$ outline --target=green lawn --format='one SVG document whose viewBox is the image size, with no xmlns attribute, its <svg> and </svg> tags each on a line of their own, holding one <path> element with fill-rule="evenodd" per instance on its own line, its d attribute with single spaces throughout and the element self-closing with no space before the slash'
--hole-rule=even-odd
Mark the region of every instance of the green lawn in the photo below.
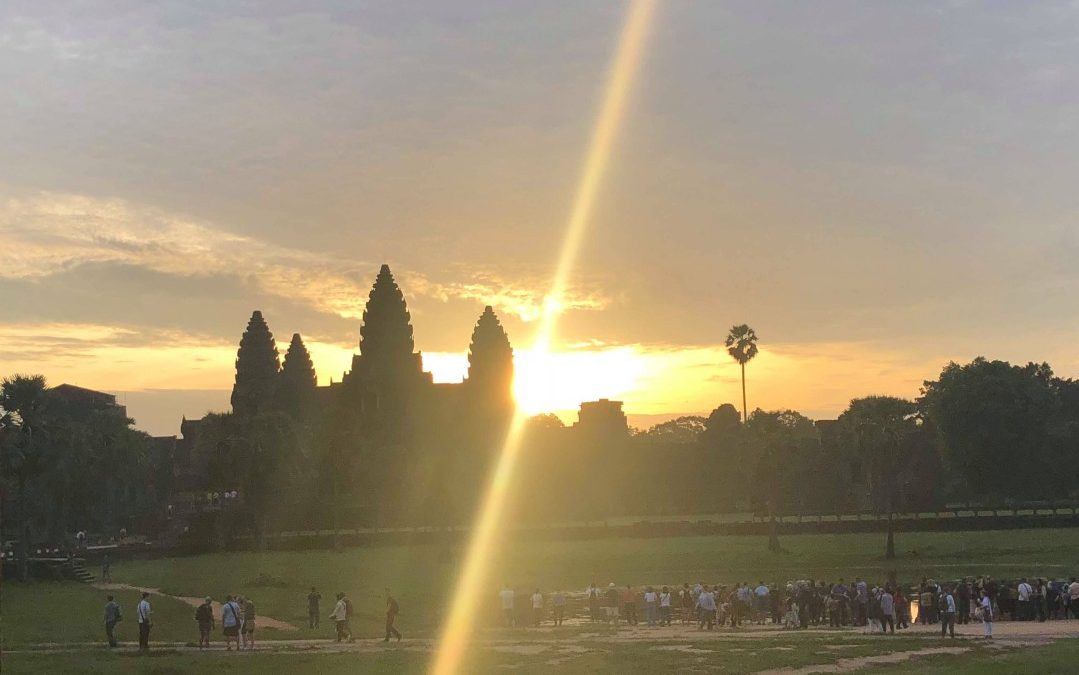
<svg viewBox="0 0 1079 675">
<path fill-rule="evenodd" d="M 583 590 L 590 581 L 641 584 L 715 583 L 773 581 L 807 577 L 828 580 L 858 576 L 882 581 L 894 569 L 902 580 L 918 580 L 924 575 L 939 579 L 988 573 L 997 578 L 1038 575 L 1069 576 L 1079 573 L 1079 530 L 1046 530 L 900 534 L 897 540 L 898 560 L 884 560 L 882 534 L 788 536 L 782 539 L 783 554 L 768 554 L 763 537 L 694 537 L 543 542 L 511 542 L 496 560 L 488 601 L 492 621 L 497 616 L 496 593 L 502 582 L 521 588 Z M 377 635 L 381 629 L 383 588 L 390 586 L 402 605 L 401 628 L 412 635 L 429 634 L 437 623 L 457 570 L 459 551 L 433 546 L 385 546 L 329 551 L 211 554 L 197 557 L 114 563 L 115 580 L 158 588 L 181 595 L 222 597 L 226 592 L 254 597 L 260 613 L 306 627 L 306 592 L 314 584 L 324 594 L 323 613 L 328 614 L 334 591 L 348 592 L 358 611 L 353 627 L 358 634 Z M 279 581 L 282 586 L 256 584 L 260 577 Z M 325 635 L 303 629 L 299 636 Z"/>
<path fill-rule="evenodd" d="M 893 569 L 903 581 L 927 576 L 944 579 L 988 573 L 998 578 L 1038 575 L 1064 577 L 1079 573 L 1079 529 L 985 532 L 900 534 L 897 540 L 898 561 L 883 560 L 883 535 L 801 535 L 782 538 L 783 554 L 768 554 L 763 537 L 695 537 L 574 541 L 509 541 L 491 562 L 496 572 L 484 594 L 485 612 L 480 620 L 494 626 L 498 618 L 496 593 L 503 581 L 521 589 L 581 591 L 593 578 L 599 583 L 665 584 L 776 581 L 809 577 L 828 580 L 858 576 L 882 581 Z M 155 560 L 114 562 L 113 575 L 116 582 L 159 588 L 173 594 L 191 596 L 241 594 L 254 598 L 260 614 L 298 625 L 299 631 L 259 630 L 259 639 L 330 637 L 331 629 L 327 618 L 335 591 L 344 590 L 353 598 L 357 613 L 352 626 L 357 637 L 380 637 L 383 617 L 382 588 L 391 586 L 403 609 L 398 624 L 407 637 L 434 637 L 459 565 L 459 550 L 429 545 L 353 548 L 338 552 L 237 552 Z M 5 650 L 46 642 L 103 642 L 101 615 L 105 592 L 75 583 L 20 584 L 7 581 L 2 588 L 2 634 Z M 639 673 L 650 663 L 660 670 L 672 662 L 691 667 L 697 658 L 722 659 L 724 672 L 742 672 L 774 657 L 785 665 L 817 663 L 837 656 L 813 647 L 782 650 L 794 638 L 780 635 L 768 641 L 772 651 L 760 651 L 746 662 L 729 641 L 707 647 L 706 655 L 659 649 L 652 643 L 608 643 L 566 659 L 570 672 L 587 672 L 631 665 Z M 92 648 L 78 654 L 17 654 L 4 657 L 4 672 L 82 671 L 185 672 L 221 664 L 229 655 L 177 653 L 140 658 Z M 366 672 L 422 672 L 430 654 L 415 645 L 406 649 L 364 654 L 294 653 L 230 655 L 268 672 L 351 672 L 361 665 Z M 155 596 L 155 641 L 185 643 L 197 639 L 192 608 L 175 600 Z M 511 664 L 527 672 L 550 668 L 551 652 L 531 656 L 487 650 L 481 654 L 480 670 Z M 1027 648 L 1052 672 L 1052 663 L 1078 663 L 1071 646 Z M 306 592 L 314 584 L 323 592 L 323 627 L 314 631 L 307 628 Z M 135 640 L 135 592 L 117 593 L 128 619 L 119 628 L 120 640 Z M 967 665 L 976 661 L 968 654 L 963 658 L 933 657 L 919 665 L 919 672 L 933 672 L 937 664 Z M 984 660 L 989 672 L 1002 672 L 1000 663 L 1027 664 L 1022 655 Z M 526 641 L 535 639 L 528 631 L 490 631 L 488 637 Z M 876 643 L 856 649 L 907 648 L 907 637 L 884 648 Z M 562 635 L 569 640 L 577 639 L 580 629 L 565 629 Z M 902 672 L 906 666 L 890 666 L 891 671 Z"/>
</svg>

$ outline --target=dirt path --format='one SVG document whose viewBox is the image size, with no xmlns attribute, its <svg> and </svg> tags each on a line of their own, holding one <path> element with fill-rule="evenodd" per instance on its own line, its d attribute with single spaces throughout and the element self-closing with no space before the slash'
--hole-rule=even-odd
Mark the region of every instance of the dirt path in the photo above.
<svg viewBox="0 0 1079 675">
<path fill-rule="evenodd" d="M 969 647 L 939 647 L 871 656 L 842 658 L 833 663 L 760 671 L 754 675 L 810 675 L 822 673 L 842 673 L 856 671 L 871 665 L 877 665 L 901 663 L 916 657 L 946 654 L 960 654 L 970 651 Z"/>
<path fill-rule="evenodd" d="M 204 603 L 204 598 L 169 595 L 155 588 L 141 587 L 116 583 L 93 583 L 93 587 L 103 590 L 131 590 L 139 592 L 145 592 L 152 595 L 173 598 L 193 607 L 197 607 Z M 298 627 L 283 621 L 259 614 L 256 620 L 257 627 L 264 628 L 271 628 L 284 631 L 297 631 Z M 222 610 L 222 603 L 212 600 L 212 606 L 215 617 L 220 617 Z"/>
</svg>

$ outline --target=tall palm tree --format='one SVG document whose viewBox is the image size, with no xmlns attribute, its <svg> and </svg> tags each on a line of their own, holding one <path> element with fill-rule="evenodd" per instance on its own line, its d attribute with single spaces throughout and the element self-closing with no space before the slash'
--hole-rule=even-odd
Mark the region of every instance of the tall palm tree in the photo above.
<svg viewBox="0 0 1079 675">
<path fill-rule="evenodd" d="M 741 371 L 743 402 L 743 424 L 747 422 L 747 411 L 745 377 L 745 365 L 758 354 L 757 336 L 754 330 L 746 324 L 732 326 L 725 342 L 729 355 L 740 364 Z"/>
</svg>

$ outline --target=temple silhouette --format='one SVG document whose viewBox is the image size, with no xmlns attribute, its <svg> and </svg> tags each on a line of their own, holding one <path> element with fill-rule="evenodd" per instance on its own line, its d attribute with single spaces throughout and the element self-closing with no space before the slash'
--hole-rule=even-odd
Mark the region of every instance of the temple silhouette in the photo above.
<svg viewBox="0 0 1079 675">
<path fill-rule="evenodd" d="M 368 297 L 359 332 L 358 349 L 347 372 L 319 387 L 313 363 L 299 333 L 293 334 L 282 363 L 274 337 L 262 312 L 254 310 L 239 344 L 231 402 L 233 419 L 258 419 L 259 415 L 284 414 L 307 428 L 333 429 L 316 438 L 323 445 L 340 445 L 341 461 L 363 474 L 362 484 L 353 487 L 371 520 L 381 523 L 458 516 L 470 510 L 486 471 L 513 413 L 513 348 L 492 306 L 485 307 L 477 320 L 469 343 L 467 375 L 461 383 L 434 383 L 431 373 L 423 371 L 422 356 L 416 349 L 408 304 L 388 265 L 381 267 Z M 213 466 L 227 449 L 199 441 L 222 416 L 210 414 L 199 420 L 183 419 L 174 454 L 175 491 L 188 496 L 176 503 L 198 505 L 222 487 L 220 479 L 215 480 Z M 403 503 L 395 486 L 404 484 L 422 489 L 408 491 L 409 495 L 424 494 L 426 503 Z"/>
</svg>

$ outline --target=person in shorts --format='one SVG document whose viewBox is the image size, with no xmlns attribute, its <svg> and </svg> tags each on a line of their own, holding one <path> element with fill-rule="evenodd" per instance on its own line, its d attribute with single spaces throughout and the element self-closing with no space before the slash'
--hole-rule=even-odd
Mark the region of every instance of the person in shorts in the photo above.
<svg viewBox="0 0 1079 675">
<path fill-rule="evenodd" d="M 199 644 L 199 648 L 208 648 L 210 645 L 210 634 L 214 626 L 214 618 L 212 608 L 212 601 L 211 597 L 206 597 L 203 604 L 196 609 L 195 618 L 198 625 L 200 635 Z"/>
<path fill-rule="evenodd" d="M 255 649 L 255 634 L 256 620 L 255 605 L 251 599 L 247 598 L 242 604 L 242 616 L 241 631 L 242 649 Z"/>
</svg>

